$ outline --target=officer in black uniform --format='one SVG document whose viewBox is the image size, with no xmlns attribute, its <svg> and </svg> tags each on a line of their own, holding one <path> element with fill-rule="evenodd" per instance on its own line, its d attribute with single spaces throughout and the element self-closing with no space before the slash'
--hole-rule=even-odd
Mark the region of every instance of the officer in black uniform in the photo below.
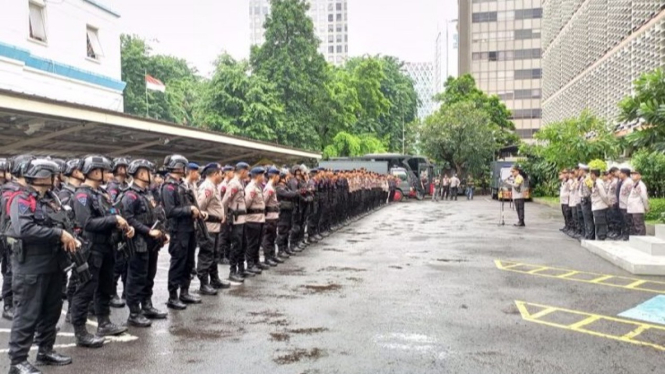
<svg viewBox="0 0 665 374">
<path fill-rule="evenodd" d="M 55 365 L 59 366 L 71 364 L 72 358 L 56 353 L 53 349 L 56 338 L 56 327 L 62 307 L 61 291 L 63 282 L 62 272 L 67 265 L 62 247 L 67 251 L 75 252 L 80 245 L 71 234 L 55 226 L 53 216 L 62 209 L 57 198 L 51 191 L 55 175 L 60 172 L 57 163 L 44 159 L 36 159 L 30 161 L 22 174 L 28 185 L 15 195 L 9 198 L 11 228 L 6 234 L 14 249 L 12 261 L 14 281 L 14 303 L 16 310 L 9 339 L 10 374 L 42 373 L 26 361 L 34 339 L 38 348 L 36 365 Z"/>
<path fill-rule="evenodd" d="M 316 237 L 318 234 L 318 223 L 320 219 L 319 196 L 317 191 L 318 179 L 318 168 L 314 168 L 310 170 L 310 177 L 307 183 L 308 197 L 311 201 L 309 204 L 309 211 L 306 222 L 307 224 L 307 243 L 316 243 L 319 241 Z"/>
<path fill-rule="evenodd" d="M 164 208 L 168 222 L 167 226 L 170 234 L 169 252 L 171 256 L 168 277 L 168 284 L 169 298 L 167 302 L 167 307 L 172 309 L 181 310 L 186 309 L 186 304 L 201 303 L 201 299 L 197 296 L 190 294 L 189 290 L 191 279 L 190 275 L 194 268 L 195 264 L 196 238 L 194 230 L 194 220 L 202 214 L 197 207 L 188 202 L 187 193 L 187 188 L 184 184 L 183 178 L 188 161 L 184 156 L 178 155 L 166 156 L 163 167 L 169 172 L 162 187 L 162 196 Z M 177 295 L 180 289 L 180 296 Z"/>
<path fill-rule="evenodd" d="M 287 259 L 296 254 L 294 253 L 289 246 L 289 237 L 292 231 L 291 227 L 293 223 L 294 201 L 297 197 L 297 192 L 293 190 L 289 187 L 289 172 L 287 169 L 283 169 L 280 174 L 279 182 L 275 188 L 280 210 L 277 226 L 277 238 L 278 258 Z"/>
<path fill-rule="evenodd" d="M 118 308 L 123 308 L 125 305 L 125 300 L 127 285 L 127 270 L 128 264 L 127 260 L 120 251 L 115 251 L 114 284 L 115 291 L 110 303 L 111 307 Z M 106 187 L 107 192 L 110 196 L 113 204 L 119 204 L 118 196 L 128 188 L 127 177 L 127 169 L 129 162 L 126 158 L 121 157 L 113 159 L 112 168 L 113 178 Z M 117 287 L 119 279 L 123 282 L 123 292 L 122 297 L 118 297 Z"/>
<path fill-rule="evenodd" d="M 83 158 L 82 171 L 86 181 L 76 190 L 73 206 L 76 219 L 83 232 L 83 236 L 90 251 L 88 261 L 89 270 L 92 276 L 90 280 L 79 285 L 74 295 L 71 312 L 71 321 L 75 330 L 76 344 L 83 347 L 98 348 L 102 346 L 104 341 L 103 336 L 118 335 L 127 331 L 126 327 L 116 325 L 110 321 L 110 301 L 114 291 L 113 276 L 115 261 L 115 254 L 120 234 L 130 240 L 134 235 L 134 229 L 120 216 L 112 205 L 111 198 L 104 190 L 100 188 L 103 181 L 103 172 L 111 168 L 110 161 L 101 155 L 90 155 Z M 98 322 L 97 337 L 87 331 L 86 324 L 89 304 L 94 298 L 95 313 Z"/>
<path fill-rule="evenodd" d="M 151 321 L 147 318 L 166 318 L 166 313 L 156 310 L 152 305 L 151 299 L 155 276 L 157 269 L 157 257 L 159 249 L 169 240 L 166 233 L 154 227 L 156 221 L 155 206 L 149 191 L 150 181 L 150 174 L 155 167 L 152 163 L 144 159 L 133 160 L 128 166 L 127 173 L 133 177 L 133 183 L 120 196 L 121 213 L 130 225 L 136 229 L 136 235 L 134 241 L 136 252 L 128 261 L 127 288 L 126 295 L 130 314 L 128 320 L 129 325 L 137 327 L 151 327 Z"/>
<path fill-rule="evenodd" d="M 8 208 L 8 201 L 10 197 L 16 195 L 26 188 L 27 185 L 23 175 L 30 161 L 35 157 L 31 155 L 19 155 L 10 160 L 9 164 L 9 168 L 11 175 L 9 179 L 2 187 L 2 197 L 0 200 L 0 234 L 5 244 L 5 251 L 3 252 L 2 265 L 3 284 L 2 285 L 2 298 L 4 303 L 2 317 L 8 320 L 12 320 L 14 315 L 13 293 L 12 286 L 12 272 L 11 249 L 6 243 L 6 238 L 4 234 L 8 231 L 10 220 Z"/>
</svg>

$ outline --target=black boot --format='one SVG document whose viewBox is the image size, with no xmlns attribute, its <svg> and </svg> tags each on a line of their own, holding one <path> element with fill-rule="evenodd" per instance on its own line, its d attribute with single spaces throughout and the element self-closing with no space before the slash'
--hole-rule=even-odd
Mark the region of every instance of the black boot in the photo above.
<svg viewBox="0 0 665 374">
<path fill-rule="evenodd" d="M 316 234 L 314 238 L 318 241 L 320 241 L 324 239 L 320 234 Z"/>
<path fill-rule="evenodd" d="M 102 337 L 105 336 L 112 336 L 119 335 L 126 332 L 127 328 L 123 326 L 117 325 L 111 322 L 109 316 L 98 316 L 98 324 L 97 335 Z"/>
<path fill-rule="evenodd" d="M 269 260 L 277 264 L 281 264 L 285 262 L 285 261 L 278 257 L 279 256 L 275 256 L 269 259 Z"/>
<path fill-rule="evenodd" d="M 272 258 L 267 258 L 264 263 L 266 263 L 264 264 L 271 267 L 275 267 L 279 264 Z"/>
<path fill-rule="evenodd" d="M 218 275 L 213 276 L 215 277 L 211 277 L 211 280 L 210 285 L 215 289 L 226 289 L 230 288 L 231 284 L 227 281 L 220 279 Z"/>
<path fill-rule="evenodd" d="M 202 295 L 214 296 L 218 293 L 216 289 L 215 289 L 209 285 L 208 276 L 206 275 L 207 276 L 203 276 L 199 277 L 200 282 L 200 286 L 199 293 Z"/>
<path fill-rule="evenodd" d="M 180 296 L 179 300 L 186 304 L 198 304 L 202 302 L 202 300 L 197 296 L 193 295 L 189 293 L 189 289 L 185 287 L 181 288 Z M 212 290 L 216 292 L 214 289 Z"/>
<path fill-rule="evenodd" d="M 68 365 L 72 363 L 72 358 L 68 356 L 60 354 L 52 350 L 49 352 L 44 352 L 40 351 L 37 355 L 35 365 L 38 366 L 63 366 Z"/>
<path fill-rule="evenodd" d="M 252 264 L 250 267 L 248 263 L 248 267 L 247 272 L 257 275 L 263 274 L 262 273 L 262 271 L 256 264 Z"/>
<path fill-rule="evenodd" d="M 81 347 L 92 348 L 98 348 L 102 347 L 104 343 L 104 339 L 102 337 L 98 337 L 89 333 L 85 325 L 79 326 L 74 326 L 75 335 L 76 339 L 76 345 Z"/>
<path fill-rule="evenodd" d="M 270 269 L 270 265 L 259 262 L 258 261 L 255 265 L 258 269 L 263 270 L 268 270 Z"/>
<path fill-rule="evenodd" d="M 166 304 L 168 308 L 178 310 L 183 310 L 187 308 L 187 307 L 184 303 L 179 300 L 177 291 L 170 291 L 169 294 L 169 298 Z"/>
<path fill-rule="evenodd" d="M 42 372 L 33 366 L 27 361 L 25 361 L 18 364 L 12 365 L 11 365 L 9 370 L 9 374 L 41 374 Z"/>
<path fill-rule="evenodd" d="M 129 306 L 130 314 L 127 321 L 127 325 L 135 327 L 146 328 L 151 326 L 151 321 L 144 316 L 141 312 L 141 309 L 139 305 Z"/>
<path fill-rule="evenodd" d="M 112 298 L 110 302 L 110 306 L 114 308 L 124 308 L 126 304 L 119 298 L 117 294 L 115 294 Z"/>
<path fill-rule="evenodd" d="M 244 278 L 238 273 L 238 271 L 234 269 L 235 270 L 230 271 L 230 272 L 228 280 L 233 283 L 237 284 L 241 284 L 244 282 Z"/>
<path fill-rule="evenodd" d="M 2 318 L 3 318 L 7 320 L 12 321 L 14 316 L 14 308 L 9 304 L 5 304 L 3 309 Z"/>
<path fill-rule="evenodd" d="M 166 319 L 167 317 L 167 313 L 159 310 L 154 307 L 151 300 L 147 298 L 142 304 L 142 312 L 145 317 L 149 319 Z"/>
<path fill-rule="evenodd" d="M 283 259 L 285 260 L 290 258 L 289 254 L 284 250 L 280 250 L 280 251 L 277 256 L 278 259 Z"/>
</svg>

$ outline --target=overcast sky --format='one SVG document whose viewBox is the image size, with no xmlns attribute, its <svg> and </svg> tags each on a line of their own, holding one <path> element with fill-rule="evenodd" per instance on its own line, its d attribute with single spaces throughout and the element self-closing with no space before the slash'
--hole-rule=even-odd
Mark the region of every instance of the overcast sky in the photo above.
<svg viewBox="0 0 665 374">
<path fill-rule="evenodd" d="M 202 73 L 207 75 L 212 69 L 212 62 L 223 50 L 238 58 L 246 58 L 249 54 L 249 19 L 248 0 L 115 0 L 110 2 L 121 15 L 121 32 L 136 34 L 148 39 L 155 52 L 173 55 L 186 59 Z M 443 30 L 446 20 L 457 18 L 456 9 L 457 0 L 348 0 L 349 32 L 349 55 L 378 54 L 393 55 L 410 62 L 431 62 L 434 58 L 437 27 Z"/>
</svg>

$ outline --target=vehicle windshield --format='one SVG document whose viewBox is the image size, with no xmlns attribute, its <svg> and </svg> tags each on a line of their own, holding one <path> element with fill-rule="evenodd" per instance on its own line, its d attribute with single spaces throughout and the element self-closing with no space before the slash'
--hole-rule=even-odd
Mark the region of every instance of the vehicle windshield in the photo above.
<svg viewBox="0 0 665 374">
<path fill-rule="evenodd" d="M 404 172 L 393 172 L 393 176 L 394 175 L 398 177 L 403 181 L 407 181 L 407 174 Z"/>
</svg>

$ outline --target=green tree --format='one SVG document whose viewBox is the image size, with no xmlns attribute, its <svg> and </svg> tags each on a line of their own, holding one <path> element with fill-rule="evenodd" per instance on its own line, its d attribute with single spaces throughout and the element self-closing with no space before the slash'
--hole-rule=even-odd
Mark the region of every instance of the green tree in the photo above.
<svg viewBox="0 0 665 374">
<path fill-rule="evenodd" d="M 654 150 L 665 152 L 665 71 L 659 68 L 651 72 L 641 75 L 634 83 L 634 94 L 625 98 L 619 105 L 621 109 L 620 120 L 627 121 L 640 121 L 644 123 L 641 129 L 627 136 L 627 140 L 632 147 L 636 149 L 644 147 Z"/>
<path fill-rule="evenodd" d="M 484 167 L 492 158 L 498 147 L 493 136 L 499 129 L 492 123 L 488 114 L 470 101 L 460 101 L 450 105 L 427 118 L 421 128 L 420 135 L 421 144 L 427 155 L 440 162 L 445 162 L 454 167 L 458 174 L 465 170 L 470 172 L 477 176 L 481 174 Z"/>
<path fill-rule="evenodd" d="M 271 0 L 271 13 L 267 17 L 265 23 L 265 41 L 262 46 L 253 46 L 250 59 L 253 73 L 263 76 L 268 81 L 275 85 L 277 95 L 284 108 L 284 112 L 287 119 L 286 124 L 277 134 L 279 143 L 311 149 L 321 149 L 321 140 L 315 124 L 329 111 L 322 111 L 320 104 L 328 97 L 326 86 L 328 78 L 327 63 L 317 50 L 319 42 L 315 35 L 312 20 L 306 15 L 309 5 L 303 0 Z"/>
<path fill-rule="evenodd" d="M 238 135 L 265 141 L 277 141 L 277 132 L 284 127 L 283 109 L 275 92 L 274 86 L 265 80 L 262 76 L 250 74 L 249 64 L 245 61 L 238 62 L 225 53 L 217 59 L 215 71 L 212 78 L 205 86 L 200 103 L 197 109 L 197 114 L 206 128 L 223 132 L 233 135 Z"/>
<path fill-rule="evenodd" d="M 323 155 L 325 158 L 336 157 L 347 157 L 358 156 L 371 153 L 382 153 L 386 152 L 386 148 L 382 141 L 368 134 L 365 134 L 357 136 L 346 132 L 340 132 L 333 138 L 332 143 L 324 148 Z"/>
</svg>

